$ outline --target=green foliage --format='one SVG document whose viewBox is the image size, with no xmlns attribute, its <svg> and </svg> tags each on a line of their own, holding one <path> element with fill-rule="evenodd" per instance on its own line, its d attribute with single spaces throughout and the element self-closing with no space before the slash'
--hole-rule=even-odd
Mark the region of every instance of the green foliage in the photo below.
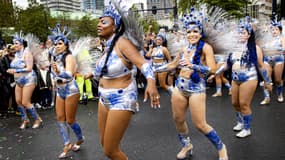
<svg viewBox="0 0 285 160">
<path fill-rule="evenodd" d="M 238 18 L 241 17 L 245 16 L 246 12 L 246 6 L 250 4 L 250 1 L 246 0 L 200 0 L 194 1 L 196 0 L 180 0 L 178 4 L 180 14 L 183 13 L 188 12 L 190 7 L 194 6 L 194 7 L 199 5 L 200 4 L 204 3 L 208 5 L 209 6 L 217 6 L 227 11 L 231 15 Z"/>
<path fill-rule="evenodd" d="M 156 32 L 157 34 L 157 30 L 158 32 L 160 26 L 159 25 L 153 18 L 154 17 L 148 17 L 150 18 L 146 19 L 142 17 L 141 16 L 137 11 L 136 13 L 137 8 L 134 6 L 132 6 L 131 9 L 132 10 L 134 15 L 138 20 L 139 24 L 143 27 L 143 30 L 145 33 L 149 31 L 149 26 L 152 26 L 152 31 Z"/>
<path fill-rule="evenodd" d="M 6 3 L 3 2 L 5 1 L 0 1 L 0 30 L 5 27 L 6 28 L 13 26 L 13 25 L 15 21 L 14 12 L 12 4 Z"/>
<path fill-rule="evenodd" d="M 14 26 L 15 22 L 15 17 L 14 10 L 12 4 L 6 3 L 3 2 L 5 1 L 0 1 L 0 34 L 1 34 L 4 41 L 9 43 L 11 40 L 11 35 L 14 33 L 12 33 L 10 28 Z"/>
<path fill-rule="evenodd" d="M 30 33 L 32 33 L 38 37 L 42 41 L 46 39 L 47 33 L 47 21 L 46 23 L 47 17 L 46 12 L 44 6 L 40 5 L 33 4 L 28 6 L 30 7 L 25 10 L 20 10 L 17 14 L 17 20 L 15 26 L 15 31 L 19 31 L 22 30 L 25 34 Z"/>
<path fill-rule="evenodd" d="M 179 0 L 178 3 L 178 13 L 181 14 L 182 14 L 189 11 L 190 8 L 193 7 L 197 6 L 204 0 Z"/>
<path fill-rule="evenodd" d="M 160 27 L 158 23 L 151 17 L 146 20 L 142 18 L 139 18 L 139 24 L 142 26 L 145 33 L 149 31 L 149 26 L 152 26 L 152 30 L 150 31 L 155 32 L 157 33 Z"/>
<path fill-rule="evenodd" d="M 249 9 L 246 7 L 249 6 L 250 2 L 251 1 L 245 0 L 204 0 L 204 2 L 208 4 L 210 6 L 218 6 L 227 11 L 231 15 L 238 18 L 245 16 L 247 11 L 245 10 Z"/>
<path fill-rule="evenodd" d="M 83 17 L 82 18 L 74 23 L 77 25 L 73 26 L 73 33 L 77 35 L 77 37 L 88 36 L 97 37 L 97 29 L 98 19 L 92 19 L 91 16 L 88 15 Z"/>
</svg>

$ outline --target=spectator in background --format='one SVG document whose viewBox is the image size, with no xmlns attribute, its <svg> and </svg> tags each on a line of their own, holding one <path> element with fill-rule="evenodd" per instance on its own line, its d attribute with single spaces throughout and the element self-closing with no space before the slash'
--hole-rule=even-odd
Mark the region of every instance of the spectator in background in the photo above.
<svg viewBox="0 0 285 160">
<path fill-rule="evenodd" d="M 0 100 L 3 104 L 0 106 L 4 108 L 4 113 L 15 113 L 17 110 L 17 106 L 15 98 L 15 85 L 14 76 L 5 72 L 10 68 L 10 64 L 13 59 L 14 59 L 15 55 L 15 48 L 12 44 L 8 44 L 7 47 L 7 51 L 8 53 L 1 58 L 0 61 L 0 67 L 1 73 L 0 71 L 1 76 L 0 81 L 1 81 L 1 85 L 0 85 L 2 89 L 0 89 L 1 91 L 2 96 L 0 96 L 4 100 Z"/>
<path fill-rule="evenodd" d="M 40 64 L 37 70 L 37 78 L 38 84 L 37 86 L 39 90 L 39 103 L 42 107 L 42 109 L 44 109 L 51 108 L 52 98 L 52 91 L 53 87 L 52 85 L 51 74 L 49 69 L 48 66 L 46 66 L 42 64 Z"/>
</svg>

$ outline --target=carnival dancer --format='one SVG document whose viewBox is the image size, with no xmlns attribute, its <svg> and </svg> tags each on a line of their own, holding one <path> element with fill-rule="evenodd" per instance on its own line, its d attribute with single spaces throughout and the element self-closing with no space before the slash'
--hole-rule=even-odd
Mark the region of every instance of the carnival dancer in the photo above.
<svg viewBox="0 0 285 160">
<path fill-rule="evenodd" d="M 28 44 L 27 40 L 25 38 L 21 31 L 18 35 L 18 33 L 14 34 L 13 41 L 16 53 L 15 56 L 10 65 L 11 68 L 7 70 L 7 72 L 14 75 L 14 78 L 16 83 L 15 92 L 15 96 L 18 107 L 19 112 L 21 113 L 21 117 L 22 123 L 19 128 L 23 129 L 27 128 L 30 122 L 26 112 L 27 111 L 29 112 L 34 120 L 34 123 L 32 127 L 34 129 L 39 128 L 43 122 L 41 118 L 38 114 L 34 106 L 31 102 L 31 99 L 32 95 L 37 83 L 37 79 L 35 71 L 33 69 L 33 56 L 31 52 L 27 47 L 33 44 Z"/>
<path fill-rule="evenodd" d="M 164 35 L 160 34 L 158 34 L 155 39 L 155 47 L 153 44 L 149 45 L 149 50 L 146 55 L 147 57 L 151 57 L 152 61 L 152 65 L 155 69 L 156 68 L 165 64 L 171 61 L 171 57 L 169 52 L 167 48 L 166 47 L 162 45 L 165 40 L 166 42 L 166 38 Z M 173 89 L 172 85 L 168 85 L 166 84 L 168 72 L 161 72 L 159 73 L 155 73 L 156 80 L 157 78 L 159 82 L 159 84 L 163 89 L 168 91 L 171 95 Z"/>
<path fill-rule="evenodd" d="M 77 151 L 80 149 L 80 145 L 84 142 L 84 137 L 82 133 L 80 125 L 76 121 L 76 115 L 80 96 L 79 89 L 75 80 L 75 76 L 74 75 L 76 71 L 76 60 L 71 51 L 69 47 L 70 43 L 67 37 L 70 33 L 65 26 L 63 31 L 61 31 L 61 27 L 58 23 L 55 29 L 52 30 L 54 37 L 55 52 L 52 56 L 51 68 L 57 91 L 56 102 L 56 114 L 58 126 L 59 131 L 62 137 L 64 142 L 64 146 L 63 151 L 58 157 L 59 159 L 68 157 L 68 153 L 70 150 Z M 69 131 L 69 127 L 71 127 L 77 138 L 77 142 L 73 143 L 70 140 Z"/>
<path fill-rule="evenodd" d="M 282 77 L 284 65 L 284 58 L 283 53 L 285 49 L 285 38 L 282 34 L 282 27 L 281 23 L 277 21 L 277 17 L 275 17 L 275 19 L 271 21 L 271 25 L 270 28 L 271 34 L 265 34 L 261 35 L 264 40 L 263 40 L 261 44 L 260 43 L 264 56 L 264 63 L 268 73 L 269 73 L 269 78 L 271 79 L 272 77 L 273 72 L 274 74 L 274 84 L 276 85 L 277 89 L 277 100 L 278 102 L 282 102 L 284 101 L 283 94 L 283 82 Z M 264 100 L 259 104 L 263 105 L 271 103 L 270 102 L 270 92 L 266 89 L 263 87 L 264 95 Z M 263 83 L 265 82 L 262 82 L 262 87 L 263 85 L 264 87 Z"/>
<path fill-rule="evenodd" d="M 258 70 L 263 78 L 265 82 L 265 87 L 270 90 L 272 89 L 271 82 L 263 62 L 263 56 L 260 47 L 256 45 L 255 40 L 255 34 L 253 29 L 251 25 L 249 17 L 246 17 L 245 20 L 241 20 L 238 26 L 238 33 L 236 33 L 236 37 L 230 37 L 233 41 L 232 40 L 233 47 L 228 48 L 231 52 L 228 57 L 226 64 L 222 66 L 216 71 L 215 75 L 210 76 L 208 80 L 212 79 L 227 69 L 231 68 L 232 72 L 231 74 L 232 78 L 232 104 L 236 112 L 237 120 L 237 124 L 233 128 L 234 131 L 239 131 L 235 136 L 239 138 L 243 138 L 251 135 L 251 130 L 250 130 L 252 118 L 251 102 L 255 92 L 257 86 L 258 80 Z"/>
<path fill-rule="evenodd" d="M 98 115 L 98 123 L 100 134 L 100 140 L 103 147 L 104 154 L 109 158 L 113 160 L 128 160 L 127 156 L 120 149 L 120 143 L 135 111 L 137 99 L 137 87 L 132 74 L 132 68 L 134 64 L 137 67 L 147 79 L 147 86 L 145 92 L 144 102 L 150 96 L 152 107 L 160 107 L 160 97 L 155 84 L 154 74 L 151 67 L 139 53 L 138 49 L 142 49 L 143 45 L 143 33 L 141 29 L 138 25 L 136 19 L 132 14 L 125 11 L 121 5 L 121 1 L 110 1 L 108 8 L 104 11 L 103 15 L 99 18 L 99 22 L 97 28 L 99 36 L 107 41 L 104 55 L 97 61 L 93 75 L 99 79 L 99 92 Z"/>
<path fill-rule="evenodd" d="M 175 83 L 175 87 L 173 91 L 171 100 L 172 106 L 173 117 L 178 134 L 178 137 L 182 146 L 182 148 L 177 155 L 177 159 L 184 159 L 192 154 L 193 146 L 190 139 L 188 126 L 186 120 L 186 113 L 188 108 L 190 109 L 191 117 L 195 127 L 207 137 L 213 144 L 217 150 L 219 155 L 219 160 L 228 160 L 228 157 L 226 147 L 214 129 L 206 122 L 206 76 L 210 73 L 214 73 L 216 68 L 213 50 L 211 46 L 203 40 L 203 31 L 204 15 L 192 8 L 190 14 L 185 14 L 182 20 L 186 32 L 186 39 L 188 40 L 188 44 L 181 49 L 172 62 L 155 69 L 155 72 L 160 72 L 174 69 L 178 67 L 181 68 L 179 75 Z"/>
</svg>

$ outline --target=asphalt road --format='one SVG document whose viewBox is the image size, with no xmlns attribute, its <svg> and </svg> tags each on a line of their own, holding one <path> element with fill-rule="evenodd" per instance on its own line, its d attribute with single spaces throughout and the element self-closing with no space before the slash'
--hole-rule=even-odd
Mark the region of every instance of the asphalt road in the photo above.
<svg viewBox="0 0 285 160">
<path fill-rule="evenodd" d="M 207 89 L 208 96 L 207 99 L 207 120 L 209 124 L 213 126 L 227 147 L 230 160 L 285 160 L 285 107 L 284 103 L 278 103 L 275 97 L 270 105 L 260 107 L 259 103 L 262 99 L 262 94 L 259 88 L 256 92 L 252 105 L 253 113 L 252 132 L 252 136 L 242 139 L 236 138 L 232 128 L 235 123 L 235 114 L 230 102 L 230 98 L 224 89 L 224 96 L 215 98 L 209 96 L 214 93 L 214 88 Z M 149 103 L 142 103 L 142 95 L 140 95 L 140 110 L 133 118 L 121 144 L 122 150 L 126 153 L 130 160 L 175 160 L 176 155 L 180 148 L 174 124 L 172 118 L 170 103 L 170 98 L 165 91 L 160 91 L 161 95 L 161 109 L 151 109 Z M 36 129 L 29 128 L 23 131 L 18 129 L 20 122 L 20 118 L 14 116 L 4 119 L 0 119 L 0 160 L 55 160 L 62 150 L 63 143 L 57 128 L 55 113 L 53 109 L 48 110 L 38 110 L 44 121 L 44 128 Z M 80 105 L 78 112 L 77 119 L 81 126 L 86 139 L 79 152 L 71 152 L 68 159 L 77 160 L 107 160 L 102 151 L 99 141 L 99 137 L 97 123 L 97 101 L 91 101 L 86 105 Z M 194 146 L 194 155 L 190 158 L 193 160 L 218 160 L 217 152 L 213 146 L 204 135 L 196 130 L 191 122 L 189 113 L 187 113 L 190 131 L 191 139 Z M 75 135 L 71 131 L 71 137 L 75 142 Z"/>
</svg>

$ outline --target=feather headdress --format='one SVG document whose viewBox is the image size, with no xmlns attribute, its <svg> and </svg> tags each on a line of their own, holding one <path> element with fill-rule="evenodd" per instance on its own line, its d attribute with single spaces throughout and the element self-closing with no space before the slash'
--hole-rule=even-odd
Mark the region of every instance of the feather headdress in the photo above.
<svg viewBox="0 0 285 160">
<path fill-rule="evenodd" d="M 81 37 L 73 43 L 71 44 L 70 49 L 72 53 L 72 54 L 75 58 L 77 66 L 77 72 L 84 75 L 84 74 L 91 73 L 92 71 L 92 58 L 89 52 L 90 48 L 90 44 L 92 37 Z"/>
<path fill-rule="evenodd" d="M 186 30 L 192 30 L 193 28 L 197 28 L 202 31 L 203 27 L 203 22 L 207 20 L 206 16 L 205 18 L 204 10 L 198 11 L 200 10 L 197 10 L 193 7 L 192 7 L 189 14 L 184 14 L 181 20 L 183 24 L 183 28 Z"/>
<path fill-rule="evenodd" d="M 138 50 L 142 50 L 143 48 L 143 37 L 144 33 L 142 28 L 139 24 L 137 20 L 137 19 L 133 13 L 134 12 L 129 12 L 127 11 L 127 7 L 122 4 L 122 0 L 116 1 L 112 0 L 112 4 L 113 4 L 117 12 L 118 13 L 119 13 L 121 20 L 124 24 L 125 28 L 124 37 L 128 39 L 135 45 Z"/>
<path fill-rule="evenodd" d="M 54 43 L 56 43 L 60 40 L 62 40 L 66 45 L 69 44 L 69 41 L 67 37 L 68 37 L 71 32 L 72 31 L 68 29 L 67 26 L 64 26 L 62 31 L 61 29 L 61 26 L 58 22 L 58 24 L 56 24 L 55 28 L 50 28 L 51 31 L 53 35 L 49 37 L 53 37 L 54 39 Z"/>
<path fill-rule="evenodd" d="M 32 54 L 34 59 L 34 63 L 38 65 L 47 65 L 48 61 L 47 62 L 48 58 L 47 56 L 44 56 L 43 51 L 44 51 L 40 46 L 40 42 L 39 38 L 34 35 L 30 33 L 24 36 L 24 40 L 27 41 L 27 48 Z"/>
<path fill-rule="evenodd" d="M 208 8 L 204 5 L 198 9 L 192 8 L 190 9 L 190 13 L 184 15 L 181 20 L 184 31 L 186 31 L 190 29 L 197 28 L 201 31 L 201 33 L 204 38 L 204 40 L 213 46 L 215 52 L 217 52 L 222 53 L 225 46 L 224 47 L 225 42 L 228 43 L 227 39 L 231 39 L 224 35 L 226 32 L 223 31 L 229 31 L 233 28 L 231 23 L 227 21 L 228 17 L 228 14 L 222 9 L 218 7 L 212 7 Z M 187 44 L 187 40 L 185 36 L 185 32 L 184 32 L 184 36 L 177 41 L 173 38 L 167 38 L 169 46 L 168 47 L 171 52 L 176 52 L 178 51 L 177 46 L 186 46 Z M 170 54 L 174 54 L 176 53 L 172 53 Z M 171 45 L 174 44 L 176 45 Z"/>
<path fill-rule="evenodd" d="M 101 16 L 98 18 L 105 17 L 110 17 L 114 19 L 115 26 L 118 27 L 120 26 L 121 22 L 121 17 L 120 13 L 118 13 L 117 7 L 116 9 L 114 5 L 110 0 L 109 3 L 108 7 L 106 7 L 104 11 L 102 16 Z M 122 1 L 118 2 L 121 3 L 121 2 Z"/>
<path fill-rule="evenodd" d="M 279 15 L 275 15 L 273 21 L 272 19 L 271 24 L 272 26 L 281 27 L 282 29 L 282 25 L 280 21 L 278 23 L 278 17 L 277 16 Z"/>
<path fill-rule="evenodd" d="M 17 41 L 22 44 L 24 43 L 24 35 L 22 31 L 21 31 L 18 33 L 17 31 L 13 37 L 13 43 L 17 43 L 15 42 Z"/>
<path fill-rule="evenodd" d="M 248 16 L 247 16 L 243 19 L 241 19 L 238 25 L 238 32 L 240 32 L 244 30 L 245 28 L 250 34 L 253 30 L 250 17 Z"/>
</svg>

